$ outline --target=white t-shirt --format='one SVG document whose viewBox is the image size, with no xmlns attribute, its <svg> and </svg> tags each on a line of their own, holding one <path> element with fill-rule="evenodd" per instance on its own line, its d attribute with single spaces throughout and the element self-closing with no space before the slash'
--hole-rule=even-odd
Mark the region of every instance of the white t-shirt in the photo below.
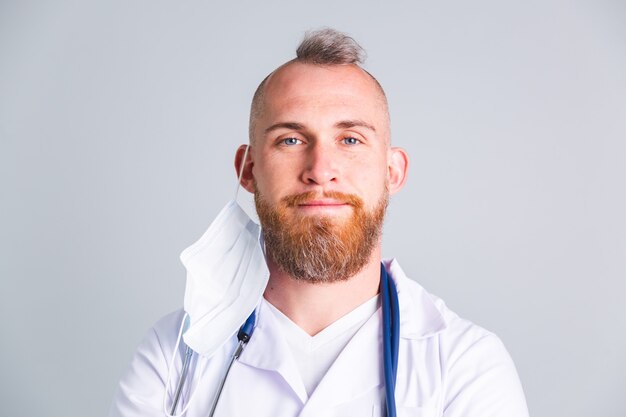
<svg viewBox="0 0 626 417">
<path fill-rule="evenodd" d="M 336 321 L 314 336 L 311 336 L 265 299 L 263 301 L 273 313 L 281 328 L 292 354 L 309 398 L 341 352 L 366 321 L 376 312 L 380 305 L 379 296 L 375 296 L 370 299 Z"/>
</svg>

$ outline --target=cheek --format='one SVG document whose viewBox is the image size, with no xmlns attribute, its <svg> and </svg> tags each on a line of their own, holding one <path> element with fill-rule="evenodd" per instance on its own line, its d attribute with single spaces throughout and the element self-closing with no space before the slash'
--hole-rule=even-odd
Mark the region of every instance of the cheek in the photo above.
<svg viewBox="0 0 626 417">
<path fill-rule="evenodd" d="M 376 160 L 367 165 L 361 166 L 359 170 L 356 170 L 353 179 L 367 200 L 368 201 L 367 205 L 372 206 L 377 204 L 383 194 L 387 193 L 388 185 L 388 174 L 386 161 Z"/>
<path fill-rule="evenodd" d="M 355 158 L 350 160 L 348 168 L 350 173 L 353 177 L 365 179 L 372 181 L 372 185 L 386 182 L 388 174 L 387 162 L 386 158 L 382 158 L 377 155 L 360 155 Z"/>
<path fill-rule="evenodd" d="M 261 163 L 256 164 L 253 169 L 253 173 L 256 183 L 256 190 L 269 202 L 276 202 L 280 197 L 281 192 L 288 188 L 289 180 L 293 175 L 290 165 L 283 163 L 271 158 L 267 158 Z"/>
</svg>

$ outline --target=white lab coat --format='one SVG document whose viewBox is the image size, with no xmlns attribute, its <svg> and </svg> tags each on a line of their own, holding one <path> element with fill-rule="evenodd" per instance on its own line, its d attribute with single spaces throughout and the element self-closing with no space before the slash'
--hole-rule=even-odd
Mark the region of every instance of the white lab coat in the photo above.
<svg viewBox="0 0 626 417">
<path fill-rule="evenodd" d="M 384 261 L 387 269 L 397 285 L 400 308 L 401 333 L 396 393 L 397 415 L 419 417 L 527 417 L 528 413 L 523 392 L 513 362 L 499 339 L 493 334 L 456 315 L 439 299 L 429 294 L 418 284 L 408 279 L 396 261 Z M 309 399 L 289 349 L 271 312 L 261 303 L 254 334 L 240 358 L 231 369 L 215 415 L 229 417 L 247 416 L 264 417 L 315 417 L 384 416 L 384 379 L 382 371 L 381 313 L 380 309 L 357 333 L 338 357 Z M 165 317 L 152 328 L 136 352 L 126 373 L 121 381 L 109 416 L 137 417 L 163 416 L 163 394 L 168 372 L 168 363 L 173 351 L 182 315 L 180 311 Z M 193 361 L 189 374 L 194 376 L 191 388 L 187 385 L 182 400 L 185 405 L 193 395 L 186 417 L 207 417 L 213 397 L 236 343 L 234 336 L 212 358 Z M 178 381 L 182 361 L 180 355 L 174 365 L 171 386 Z"/>
</svg>

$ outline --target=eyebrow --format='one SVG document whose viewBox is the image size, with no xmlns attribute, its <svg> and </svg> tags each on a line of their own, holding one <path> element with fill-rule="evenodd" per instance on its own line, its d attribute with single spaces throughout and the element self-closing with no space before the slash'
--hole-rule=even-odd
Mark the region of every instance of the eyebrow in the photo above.
<svg viewBox="0 0 626 417">
<path fill-rule="evenodd" d="M 363 127 L 375 132 L 377 131 L 374 126 L 362 120 L 356 119 L 352 120 L 346 120 L 337 122 L 334 126 L 337 128 L 348 129 L 354 127 Z M 273 131 L 281 128 L 300 131 L 305 129 L 305 125 L 295 122 L 281 122 L 272 125 L 265 129 L 264 133 L 267 134 Z"/>
<path fill-rule="evenodd" d="M 376 132 L 376 130 L 374 126 L 362 120 L 356 119 L 354 120 L 349 120 L 341 121 L 335 124 L 335 127 L 339 128 L 343 128 L 345 129 L 355 127 L 363 127 L 368 129 L 374 132 Z"/>
<path fill-rule="evenodd" d="M 285 128 L 283 129 L 296 130 L 304 130 L 304 125 L 294 122 L 280 122 L 282 123 L 277 123 L 266 128 L 264 132 L 266 134 L 278 129 Z"/>
</svg>

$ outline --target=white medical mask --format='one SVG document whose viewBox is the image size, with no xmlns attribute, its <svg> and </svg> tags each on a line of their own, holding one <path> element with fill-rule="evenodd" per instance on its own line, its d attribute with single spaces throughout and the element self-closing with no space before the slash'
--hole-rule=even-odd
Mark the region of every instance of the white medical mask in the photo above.
<svg viewBox="0 0 626 417">
<path fill-rule="evenodd" d="M 187 270 L 187 282 L 184 298 L 184 308 L 190 319 L 190 326 L 183 336 L 184 342 L 196 352 L 203 356 L 209 357 L 238 330 L 260 301 L 269 278 L 269 272 L 262 249 L 260 227 L 245 212 L 236 201 L 232 200 L 222 210 L 201 238 L 191 246 L 183 251 L 180 258 Z"/>
<path fill-rule="evenodd" d="M 249 148 L 245 152 L 234 199 L 225 206 L 201 238 L 195 243 L 183 251 L 180 258 L 187 270 L 187 282 L 184 299 L 184 308 L 190 319 L 190 326 L 183 336 L 184 342 L 196 352 L 203 356 L 209 357 L 238 330 L 255 308 L 261 299 L 269 278 L 269 273 L 262 247 L 261 229 L 236 202 L 237 193 Z"/>
</svg>

